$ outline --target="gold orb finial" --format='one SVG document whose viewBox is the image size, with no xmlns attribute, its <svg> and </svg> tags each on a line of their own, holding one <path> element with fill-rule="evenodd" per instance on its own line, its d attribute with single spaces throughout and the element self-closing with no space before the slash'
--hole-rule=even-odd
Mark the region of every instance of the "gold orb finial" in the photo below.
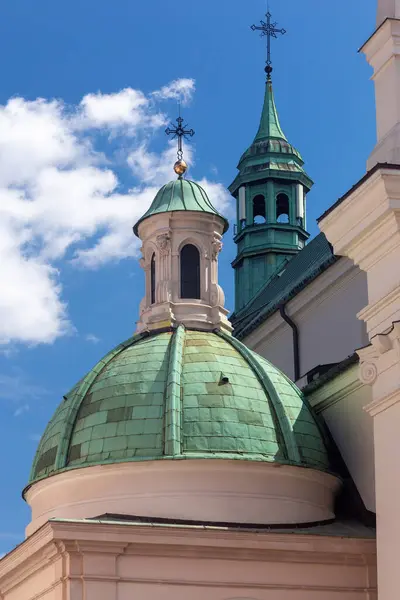
<svg viewBox="0 0 400 600">
<path fill-rule="evenodd" d="M 180 177 L 187 171 L 188 167 L 187 163 L 182 159 L 179 159 L 174 165 L 174 170 L 176 174 Z"/>
</svg>

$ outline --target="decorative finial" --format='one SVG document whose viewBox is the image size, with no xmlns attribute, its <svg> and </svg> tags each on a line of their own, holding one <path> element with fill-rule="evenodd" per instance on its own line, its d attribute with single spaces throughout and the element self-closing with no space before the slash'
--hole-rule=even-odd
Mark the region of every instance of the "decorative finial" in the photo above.
<svg viewBox="0 0 400 600">
<path fill-rule="evenodd" d="M 195 133 L 193 129 L 186 129 L 187 125 L 184 125 L 184 120 L 179 116 L 176 120 L 178 124 L 177 126 L 170 126 L 174 128 L 167 127 L 166 132 L 167 135 L 173 135 L 172 139 L 178 138 L 178 150 L 177 155 L 178 159 L 174 165 L 174 170 L 178 177 L 182 178 L 183 174 L 187 171 L 188 167 L 187 163 L 183 159 L 183 147 L 182 140 L 188 136 L 193 137 Z"/>
<path fill-rule="evenodd" d="M 261 31 L 261 37 L 267 36 L 267 57 L 265 71 L 267 75 L 268 82 L 271 78 L 271 74 L 273 70 L 272 66 L 271 55 L 271 37 L 277 38 L 277 34 L 286 34 L 286 30 L 282 28 L 283 29 L 276 29 L 277 22 L 271 22 L 272 14 L 268 11 L 266 14 L 267 22 L 260 20 L 261 26 L 252 25 L 251 28 L 254 31 Z"/>
</svg>

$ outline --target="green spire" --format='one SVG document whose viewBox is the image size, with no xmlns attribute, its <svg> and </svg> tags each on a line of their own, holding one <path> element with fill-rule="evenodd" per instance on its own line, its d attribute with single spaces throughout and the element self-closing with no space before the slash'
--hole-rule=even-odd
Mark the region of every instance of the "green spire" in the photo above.
<svg viewBox="0 0 400 600">
<path fill-rule="evenodd" d="M 275 102 L 271 79 L 268 79 L 266 83 L 266 87 L 263 107 L 260 124 L 257 134 L 254 140 L 256 142 L 266 138 L 279 138 L 288 141 L 281 128 Z"/>
</svg>

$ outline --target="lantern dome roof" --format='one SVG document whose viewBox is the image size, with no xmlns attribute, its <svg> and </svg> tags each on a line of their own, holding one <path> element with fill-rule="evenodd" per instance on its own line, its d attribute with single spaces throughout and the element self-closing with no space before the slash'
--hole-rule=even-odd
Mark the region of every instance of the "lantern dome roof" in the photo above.
<svg viewBox="0 0 400 600">
<path fill-rule="evenodd" d="M 224 222 L 224 233 L 228 230 L 229 226 L 228 222 L 213 206 L 206 192 L 198 183 L 181 178 L 176 179 L 178 180 L 171 181 L 161 188 L 156 195 L 150 207 L 134 226 L 133 231 L 138 237 L 138 227 L 144 220 L 156 214 L 179 211 L 189 211 L 209 213 L 220 217 Z"/>
</svg>

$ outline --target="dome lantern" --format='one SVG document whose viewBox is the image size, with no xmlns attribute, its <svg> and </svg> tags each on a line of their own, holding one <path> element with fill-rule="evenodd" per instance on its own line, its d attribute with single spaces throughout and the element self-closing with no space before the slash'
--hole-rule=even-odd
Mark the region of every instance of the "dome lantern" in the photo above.
<svg viewBox="0 0 400 600">
<path fill-rule="evenodd" d="M 145 271 L 146 294 L 140 305 L 140 318 L 137 324 L 137 332 L 148 331 L 179 324 L 210 331 L 216 328 L 231 331 L 231 326 L 227 318 L 228 312 L 224 307 L 225 299 L 224 294 L 218 283 L 218 256 L 222 246 L 222 236 L 229 226 L 225 218 L 218 213 L 211 203 L 205 191 L 198 183 L 180 178 L 161 187 L 149 209 L 134 227 L 134 233 L 143 241 L 141 265 Z"/>
</svg>

